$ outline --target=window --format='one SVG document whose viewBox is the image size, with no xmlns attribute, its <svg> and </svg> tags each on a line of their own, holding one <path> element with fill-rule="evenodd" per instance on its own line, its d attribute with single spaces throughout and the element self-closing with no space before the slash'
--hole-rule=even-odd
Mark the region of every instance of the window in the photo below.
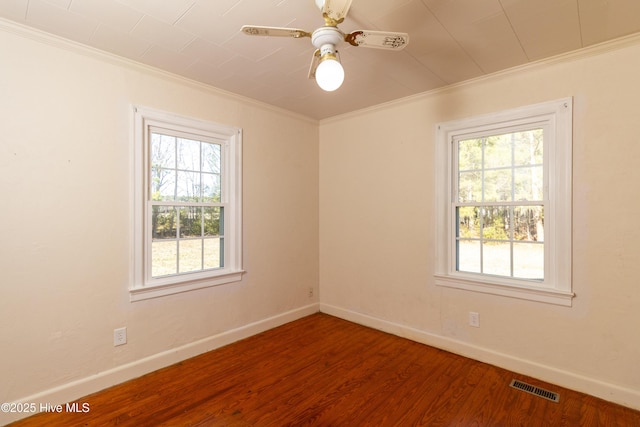
<svg viewBox="0 0 640 427">
<path fill-rule="evenodd" d="M 438 124 L 436 139 L 436 285 L 570 306 L 573 296 L 571 285 L 571 198 L 572 98 L 529 106 L 494 114 Z"/>
<path fill-rule="evenodd" d="M 144 108 L 134 107 L 134 206 L 133 231 L 134 271 L 130 291 L 132 300 L 151 298 L 241 280 L 241 246 L 241 129 L 234 128 Z"/>
</svg>

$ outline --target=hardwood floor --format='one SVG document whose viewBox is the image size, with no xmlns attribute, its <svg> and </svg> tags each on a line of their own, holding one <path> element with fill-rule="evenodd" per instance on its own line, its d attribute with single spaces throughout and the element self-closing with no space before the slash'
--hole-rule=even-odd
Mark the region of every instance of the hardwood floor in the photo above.
<svg viewBox="0 0 640 427">
<path fill-rule="evenodd" d="M 85 413 L 53 413 L 39 414 L 16 423 L 11 426 L 257 426 L 544 426 L 640 426 L 640 412 L 436 349 L 322 314 L 316 314 L 77 400 L 78 404 L 88 403 L 90 410 Z M 557 403 L 509 387 L 512 378 L 559 393 L 561 402 Z"/>
</svg>

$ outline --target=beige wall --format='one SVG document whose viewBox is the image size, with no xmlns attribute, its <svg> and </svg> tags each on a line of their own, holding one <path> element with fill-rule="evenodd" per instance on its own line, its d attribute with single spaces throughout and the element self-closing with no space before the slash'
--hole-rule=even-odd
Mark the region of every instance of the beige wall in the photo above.
<svg viewBox="0 0 640 427">
<path fill-rule="evenodd" d="M 11 27 L 0 29 L 0 124 L 0 224 L 0 402 L 39 396 L 42 402 L 120 380 L 215 345 L 318 309 L 318 122 L 255 103 L 52 39 L 35 32 Z M 129 303 L 130 247 L 130 111 L 132 103 L 242 128 L 244 132 L 244 267 L 247 272 L 241 282 L 139 302 Z M 113 329 L 127 326 L 129 344 L 113 347 Z M 111 377 L 86 385 L 81 382 L 104 374 Z M 70 384 L 76 389 L 57 395 L 55 391 Z"/>
<path fill-rule="evenodd" d="M 635 223 L 640 207 L 637 185 L 640 180 L 640 82 L 640 42 L 636 39 L 554 61 L 527 67 L 388 105 L 320 122 L 320 281 L 322 310 L 542 378 L 640 408 L 640 339 L 637 331 L 640 324 L 640 230 Z M 569 308 L 434 286 L 434 140 L 436 123 L 566 97 L 574 96 L 573 285 L 577 297 Z M 468 327 L 468 311 L 480 312 L 481 328 Z"/>
</svg>

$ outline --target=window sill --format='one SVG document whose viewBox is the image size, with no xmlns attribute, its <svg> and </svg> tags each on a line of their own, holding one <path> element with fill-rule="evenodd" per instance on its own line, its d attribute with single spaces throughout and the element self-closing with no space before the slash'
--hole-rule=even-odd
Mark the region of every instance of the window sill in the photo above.
<svg viewBox="0 0 640 427">
<path fill-rule="evenodd" d="M 233 282 L 240 281 L 244 272 L 243 270 L 238 270 L 219 275 L 196 280 L 182 281 L 178 283 L 173 283 L 153 285 L 149 285 L 142 287 L 129 288 L 130 296 L 130 301 L 132 302 L 155 298 L 205 288 Z"/>
<path fill-rule="evenodd" d="M 497 282 L 486 281 L 482 281 L 470 278 L 447 275 L 435 275 L 435 285 L 446 287 L 508 297 L 571 307 L 572 301 L 575 296 L 575 293 L 554 289 L 522 285 L 506 284 Z"/>
</svg>

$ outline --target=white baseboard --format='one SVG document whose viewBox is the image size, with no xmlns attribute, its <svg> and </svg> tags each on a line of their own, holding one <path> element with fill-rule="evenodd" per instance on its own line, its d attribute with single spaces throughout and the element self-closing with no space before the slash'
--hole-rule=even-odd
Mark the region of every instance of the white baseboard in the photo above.
<svg viewBox="0 0 640 427">
<path fill-rule="evenodd" d="M 40 392 L 15 401 L 21 403 L 36 403 L 37 408 L 42 403 L 49 403 L 53 405 L 64 404 L 68 402 L 75 402 L 85 396 L 187 359 L 290 322 L 315 313 L 319 312 L 319 304 L 315 303 L 310 305 L 293 310 L 206 338 L 176 348 L 152 355 L 82 379 Z M 0 426 L 34 414 L 0 413 Z"/>
<path fill-rule="evenodd" d="M 616 385 L 575 373 L 496 351 L 435 334 L 331 305 L 320 303 L 321 312 L 414 341 L 499 367 L 569 389 L 585 393 L 615 403 L 638 410 L 640 410 L 640 391 Z"/>
</svg>

